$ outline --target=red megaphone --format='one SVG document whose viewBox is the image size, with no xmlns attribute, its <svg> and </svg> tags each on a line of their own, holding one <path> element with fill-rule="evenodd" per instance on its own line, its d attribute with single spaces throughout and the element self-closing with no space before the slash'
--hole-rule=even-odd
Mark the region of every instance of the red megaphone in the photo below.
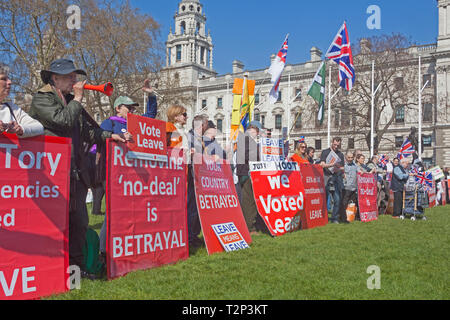
<svg viewBox="0 0 450 320">
<path fill-rule="evenodd" d="M 86 84 L 84 85 L 84 89 L 98 91 L 108 96 L 111 96 L 114 90 L 112 83 L 108 82 L 107 83 L 99 85 L 94 85 Z"/>
</svg>

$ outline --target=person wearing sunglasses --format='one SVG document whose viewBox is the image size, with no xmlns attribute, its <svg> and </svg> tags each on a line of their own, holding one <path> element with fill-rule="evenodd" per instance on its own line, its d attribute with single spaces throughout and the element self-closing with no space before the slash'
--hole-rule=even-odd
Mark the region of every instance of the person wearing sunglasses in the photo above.
<svg viewBox="0 0 450 320">
<path fill-rule="evenodd" d="M 298 142 L 295 149 L 295 153 L 291 156 L 291 161 L 294 161 L 298 163 L 298 164 L 305 163 L 309 164 L 310 163 L 306 152 L 307 148 L 307 144 L 306 143 L 302 141 L 303 142 Z"/>
<path fill-rule="evenodd" d="M 168 147 L 182 148 L 187 152 L 189 143 L 188 145 L 187 133 L 185 127 L 187 120 L 187 111 L 185 107 L 178 105 L 173 105 L 168 108 L 167 113 L 166 133 L 167 133 L 167 143 Z"/>
</svg>

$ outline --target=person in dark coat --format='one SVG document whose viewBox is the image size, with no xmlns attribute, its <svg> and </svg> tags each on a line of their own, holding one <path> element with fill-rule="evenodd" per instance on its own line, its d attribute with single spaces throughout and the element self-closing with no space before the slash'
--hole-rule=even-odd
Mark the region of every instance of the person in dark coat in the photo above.
<svg viewBox="0 0 450 320">
<path fill-rule="evenodd" d="M 401 160 L 399 165 L 399 159 L 395 158 L 393 162 L 393 173 L 391 183 L 391 190 L 393 191 L 394 197 L 393 218 L 398 218 L 402 214 L 403 198 L 403 192 L 404 186 L 408 179 L 408 177 L 413 175 L 412 173 L 408 173 L 406 169 L 408 166 L 408 160 L 405 158 Z"/>
<path fill-rule="evenodd" d="M 76 68 L 71 60 L 65 59 L 59 59 L 51 62 L 49 70 L 41 70 L 41 78 L 45 85 L 33 97 L 29 115 L 40 122 L 44 127 L 44 135 L 72 138 L 71 159 L 69 213 L 69 263 L 80 267 L 82 277 L 92 278 L 85 270 L 83 248 L 89 221 L 86 204 L 86 198 L 88 187 L 92 186 L 93 182 L 90 173 L 88 157 L 89 151 L 94 144 L 103 144 L 109 137 L 116 141 L 125 142 L 130 136 L 122 136 L 101 129 L 85 110 L 82 104 L 85 82 L 77 81 L 77 74 L 86 75 L 85 71 Z"/>
</svg>

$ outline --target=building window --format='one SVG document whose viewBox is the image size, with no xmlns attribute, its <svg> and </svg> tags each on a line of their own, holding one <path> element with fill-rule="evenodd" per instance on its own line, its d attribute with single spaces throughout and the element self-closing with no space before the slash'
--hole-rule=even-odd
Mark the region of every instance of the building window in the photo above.
<svg viewBox="0 0 450 320">
<path fill-rule="evenodd" d="M 403 77 L 398 77 L 394 79 L 394 86 L 396 90 L 402 90 L 404 86 L 404 82 Z M 374 91 L 376 88 L 375 86 Z"/>
<path fill-rule="evenodd" d="M 299 88 L 298 87 L 295 91 L 295 101 L 300 101 L 302 97 L 302 93 L 301 95 L 302 90 Z"/>
<path fill-rule="evenodd" d="M 422 158 L 422 163 L 423 161 L 424 166 L 426 169 L 431 167 L 433 164 L 433 159 L 431 158 Z"/>
<path fill-rule="evenodd" d="M 353 149 L 355 148 L 354 139 L 355 138 L 348 138 L 348 149 Z"/>
<path fill-rule="evenodd" d="M 265 127 L 265 115 L 260 115 L 260 119 L 261 125 L 264 129 Z"/>
<path fill-rule="evenodd" d="M 282 115 L 278 114 L 279 115 L 275 115 L 275 129 L 281 129 L 282 127 Z"/>
<path fill-rule="evenodd" d="M 430 135 L 426 135 L 422 136 L 423 147 L 424 146 L 428 147 L 432 146 L 432 136 Z"/>
<path fill-rule="evenodd" d="M 201 47 L 200 52 L 201 50 L 200 55 L 200 64 L 205 64 L 205 48 L 203 47 Z"/>
<path fill-rule="evenodd" d="M 224 131 L 222 130 L 223 128 L 223 120 L 221 119 L 217 119 L 217 130 L 220 131 Z"/>
<path fill-rule="evenodd" d="M 334 122 L 335 128 L 339 128 L 340 126 L 340 113 L 338 112 L 341 112 L 337 109 L 335 109 L 335 120 Z"/>
<path fill-rule="evenodd" d="M 395 111 L 395 122 L 398 123 L 404 123 L 405 115 L 405 107 L 403 106 L 397 106 L 396 110 Z"/>
<path fill-rule="evenodd" d="M 397 148 L 401 148 L 402 145 L 404 141 L 403 140 L 403 136 L 396 136 L 395 139 L 395 147 Z"/>
<path fill-rule="evenodd" d="M 423 77 L 422 82 L 422 86 L 424 86 L 427 88 L 431 87 L 431 74 L 425 74 L 421 77 Z M 427 82 L 428 80 L 428 84 Z M 426 83 L 426 86 L 425 85 Z"/>
<path fill-rule="evenodd" d="M 350 127 L 350 115 L 348 111 L 347 110 L 343 110 L 342 112 L 341 121 L 341 125 L 346 128 Z"/>
<path fill-rule="evenodd" d="M 302 124 L 301 113 L 296 113 L 295 116 L 295 121 L 294 126 L 296 129 L 300 129 Z"/>
<path fill-rule="evenodd" d="M 207 101 L 208 100 L 204 99 L 202 101 L 201 107 L 202 105 L 202 109 L 207 107 Z"/>
<path fill-rule="evenodd" d="M 321 139 L 316 139 L 315 142 L 315 147 L 316 151 L 319 150 L 323 149 L 322 148 L 322 143 Z"/>
<path fill-rule="evenodd" d="M 433 116 L 433 111 L 432 104 L 428 103 L 425 103 L 423 107 L 423 121 L 426 122 L 432 122 Z"/>
<path fill-rule="evenodd" d="M 217 98 L 217 106 L 218 108 L 222 108 L 223 107 L 222 103 L 223 99 L 220 97 L 221 98 Z"/>
<path fill-rule="evenodd" d="M 177 45 L 176 48 L 176 60 L 177 62 L 181 61 L 181 57 L 182 49 L 181 45 Z"/>
<path fill-rule="evenodd" d="M 257 95 L 256 93 L 254 97 L 255 103 L 253 104 L 257 105 L 261 102 L 259 102 L 260 100 L 260 96 L 257 92 Z"/>
<path fill-rule="evenodd" d="M 354 108 L 351 109 L 351 115 L 352 113 L 351 117 L 352 125 L 355 126 L 356 126 L 357 122 L 356 109 Z"/>
<path fill-rule="evenodd" d="M 282 100 L 282 94 L 281 89 L 278 93 L 278 97 L 277 102 L 281 102 Z"/>
</svg>

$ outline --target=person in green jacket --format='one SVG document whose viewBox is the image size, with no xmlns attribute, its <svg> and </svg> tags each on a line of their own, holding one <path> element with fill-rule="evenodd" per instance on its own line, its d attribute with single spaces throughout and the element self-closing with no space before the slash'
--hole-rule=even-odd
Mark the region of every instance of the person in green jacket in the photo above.
<svg viewBox="0 0 450 320">
<path fill-rule="evenodd" d="M 88 153 L 94 144 L 102 145 L 109 137 L 116 141 L 124 142 L 132 138 L 129 133 L 118 135 L 101 129 L 85 110 L 82 104 L 85 81 L 77 81 L 77 74 L 86 75 L 85 71 L 76 68 L 71 60 L 65 59 L 59 59 L 51 62 L 49 70 L 41 70 L 41 78 L 45 85 L 33 97 L 29 115 L 40 122 L 44 127 L 44 135 L 72 138 L 71 159 L 69 215 L 69 263 L 80 267 L 82 277 L 92 278 L 94 277 L 85 271 L 83 252 L 85 237 L 89 222 L 86 204 L 87 189 L 93 184 L 93 177 L 87 161 Z"/>
</svg>

